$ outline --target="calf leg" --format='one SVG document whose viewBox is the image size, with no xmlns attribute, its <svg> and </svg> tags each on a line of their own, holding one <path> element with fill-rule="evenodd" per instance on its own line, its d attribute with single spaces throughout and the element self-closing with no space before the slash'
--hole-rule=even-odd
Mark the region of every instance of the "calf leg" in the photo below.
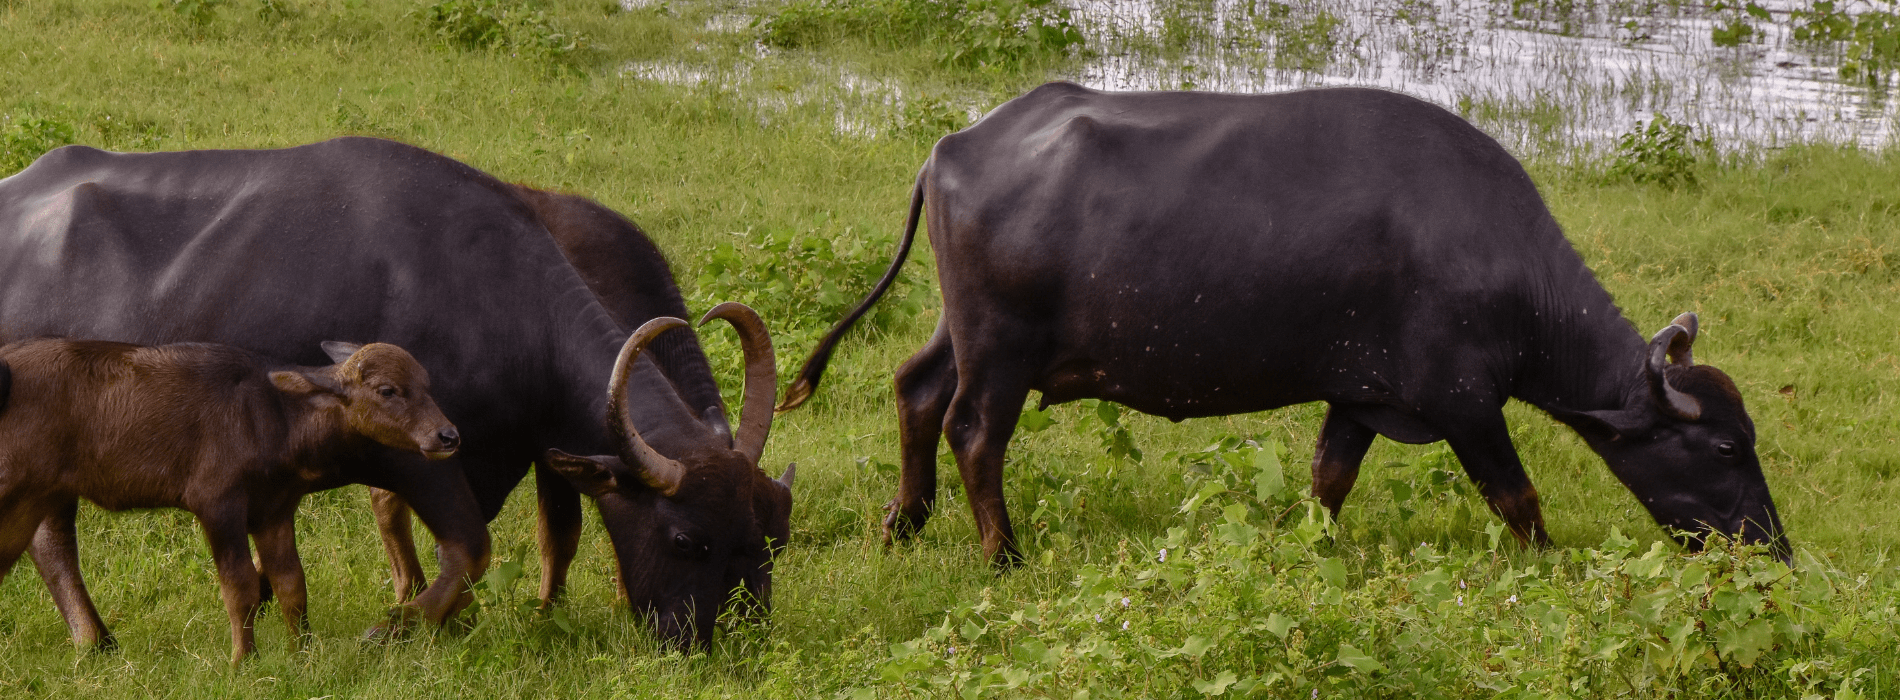
<svg viewBox="0 0 1900 700">
<path fill-rule="evenodd" d="M 33 542 L 41 522 L 47 516 L 48 510 L 46 506 L 24 496 L 19 489 L 12 488 L 0 480 L 0 582 L 4 581 L 14 564 Z"/>
<path fill-rule="evenodd" d="M 539 594 L 541 604 L 544 609 L 552 606 L 563 591 L 570 566 L 576 555 L 582 528 L 582 512 L 579 494 L 565 478 L 542 464 L 535 468 L 538 506 L 537 534 L 542 570 L 542 579 Z M 625 587 L 617 587 L 623 594 Z"/>
<path fill-rule="evenodd" d="M 1520 542 L 1528 545 L 1545 546 L 1550 542 L 1542 519 L 1538 495 L 1526 474 L 1511 439 L 1501 411 L 1484 419 L 1465 422 L 1458 432 L 1448 432 L 1447 441 L 1474 483 L 1478 485 L 1491 510 L 1502 518 Z"/>
<path fill-rule="evenodd" d="M 294 521 L 295 505 L 282 515 L 274 518 L 253 534 L 264 576 L 274 591 L 288 629 L 292 649 L 301 649 L 310 632 L 310 624 L 307 612 L 307 594 L 305 573 L 296 547 Z"/>
<path fill-rule="evenodd" d="M 76 498 L 57 507 L 43 519 L 33 538 L 30 552 L 41 577 L 49 589 L 62 616 L 68 624 L 74 644 L 103 651 L 117 648 L 116 640 L 106 627 L 96 609 L 82 578 L 78 560 L 75 523 L 78 504 Z"/>
<path fill-rule="evenodd" d="M 253 564 L 243 514 L 225 511 L 202 513 L 198 515 L 217 569 L 221 590 L 232 632 L 232 665 L 237 665 L 255 649 L 254 624 L 260 604 L 259 575 Z"/>
<path fill-rule="evenodd" d="M 409 506 L 396 493 L 371 487 L 372 507 L 392 571 L 392 581 L 398 603 L 408 602 L 423 591 L 427 578 L 420 564 L 412 532 Z"/>
<path fill-rule="evenodd" d="M 945 421 L 945 431 L 956 458 L 986 555 L 995 566 L 1007 568 L 1021 563 L 1022 557 L 1017 547 L 1005 504 L 1002 471 L 1006 450 L 1030 387 L 1021 372 L 1000 362 L 973 361 L 958 369 L 959 385 Z"/>
<path fill-rule="evenodd" d="M 886 506 L 887 514 L 884 524 L 885 541 L 906 540 L 922 527 L 932 512 L 937 486 L 937 452 L 942 438 L 945 414 L 955 393 L 957 377 L 952 346 L 947 331 L 941 326 L 926 345 L 899 368 L 895 380 L 899 416 L 901 476 L 897 496 Z"/>
<path fill-rule="evenodd" d="M 1372 442 L 1376 432 L 1348 418 L 1335 407 L 1330 407 L 1321 429 L 1312 466 L 1312 495 L 1337 519 L 1344 500 L 1354 486 L 1362 461 Z"/>
</svg>

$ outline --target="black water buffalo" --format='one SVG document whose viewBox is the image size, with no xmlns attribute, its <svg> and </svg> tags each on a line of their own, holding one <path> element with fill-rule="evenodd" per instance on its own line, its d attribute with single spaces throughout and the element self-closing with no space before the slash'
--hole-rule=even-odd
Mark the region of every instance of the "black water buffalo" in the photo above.
<svg viewBox="0 0 1900 700">
<path fill-rule="evenodd" d="M 431 371 L 442 410 L 460 426 L 466 441 L 456 458 L 436 463 L 393 453 L 379 457 L 377 486 L 398 494 L 437 536 L 442 571 L 412 606 L 437 622 L 467 603 L 461 580 L 481 575 L 488 557 L 487 523 L 534 462 L 542 510 L 543 596 L 557 596 L 579 532 L 578 494 L 545 451 L 619 455 L 611 482 L 629 505 L 602 513 L 620 561 L 622 591 L 670 640 L 703 643 L 734 588 L 743 584 L 762 600 L 769 586 L 771 537 L 781 542 L 789 529 L 790 483 L 774 481 L 756 468 L 769 428 L 775 381 L 764 326 L 749 309 L 725 305 L 708 315 L 733 322 L 748 352 L 744 411 L 735 442 L 705 360 L 688 333 L 669 333 L 629 371 L 627 411 L 647 444 L 672 459 L 655 473 L 608 426 L 606 384 L 630 324 L 686 312 L 664 260 L 633 224 L 586 200 L 509 185 L 454 160 L 413 147 L 377 139 L 345 138 L 283 150 L 115 154 L 77 146 L 55 150 L 0 185 L 0 336 L 52 334 L 145 343 L 217 341 L 296 363 L 309 360 L 317 341 L 337 338 L 401 344 Z M 419 578 L 401 502 L 380 498 L 382 519 L 400 588 Z M 597 276 L 617 272 L 640 277 L 591 287 L 569 255 Z M 579 485 L 598 495 L 600 475 L 583 469 Z M 451 487 L 422 491 L 411 487 L 426 480 Z"/>
<path fill-rule="evenodd" d="M 1375 434 L 1408 444 L 1446 440 L 1492 507 L 1523 542 L 1547 543 L 1537 497 L 1512 444 L 1501 409 L 1512 396 L 1537 406 L 1578 431 L 1660 523 L 1695 535 L 1717 530 L 1787 546 L 1755 453 L 1755 431 L 1733 383 L 1719 369 L 1690 363 L 1696 317 L 1685 313 L 1646 344 L 1568 244 L 1523 168 L 1494 140 L 1442 108 L 1403 95 L 1371 89 L 1324 89 L 1269 95 L 1101 92 L 1056 82 L 1009 101 L 971 127 L 940 140 L 916 181 L 904 241 L 883 282 L 820 343 L 787 393 L 784 411 L 810 397 L 839 339 L 884 291 L 901 266 L 926 206 L 945 308 L 933 338 L 896 372 L 903 477 L 885 523 L 886 537 L 905 537 L 926 522 L 934 499 L 936 444 L 948 433 L 986 551 L 997 564 L 1019 558 L 1003 498 L 1001 471 L 1006 446 L 1029 390 L 1040 391 L 1044 406 L 1093 396 L 1171 419 L 1244 413 L 1317 400 L 1330 404 L 1314 460 L 1313 494 L 1336 515 Z"/>
</svg>

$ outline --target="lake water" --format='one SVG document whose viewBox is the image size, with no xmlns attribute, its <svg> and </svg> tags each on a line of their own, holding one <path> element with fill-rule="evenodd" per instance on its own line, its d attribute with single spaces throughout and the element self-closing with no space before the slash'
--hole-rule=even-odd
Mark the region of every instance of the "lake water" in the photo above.
<svg viewBox="0 0 1900 700">
<path fill-rule="evenodd" d="M 1259 0 L 1097 0 L 1069 3 L 1088 37 L 1091 57 L 1057 77 L 1108 90 L 1196 89 L 1256 93 L 1322 86 L 1372 86 L 1406 92 L 1446 106 L 1474 121 L 1519 154 L 1584 155 L 1612 148 L 1618 135 L 1659 114 L 1695 127 L 1695 135 L 1726 151 L 1822 140 L 1885 149 L 1900 140 L 1900 103 L 1890 91 L 1840 77 L 1839 57 L 1793 40 L 1791 14 L 1808 3 L 1762 1 L 1768 20 L 1663 0 Z M 792 110 L 830 110 L 839 132 L 875 136 L 913 99 L 901 84 L 756 46 L 740 64 L 634 63 L 622 69 L 628 78 L 756 94 L 762 121 Z M 994 105 L 994 95 L 932 95 L 976 116 Z M 746 15 L 726 14 L 707 21 L 709 33 L 751 32 Z M 1750 35 L 1735 46 L 1718 46 L 1711 34 L 1741 19 Z M 1895 10 L 1894 3 L 1842 2 L 1847 11 Z"/>
</svg>

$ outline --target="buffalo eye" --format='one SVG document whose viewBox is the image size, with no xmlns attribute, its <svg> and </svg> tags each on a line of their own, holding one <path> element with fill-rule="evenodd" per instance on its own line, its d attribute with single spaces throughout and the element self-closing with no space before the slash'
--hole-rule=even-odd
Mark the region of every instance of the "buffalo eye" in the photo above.
<svg viewBox="0 0 1900 700">
<path fill-rule="evenodd" d="M 387 385 L 379 386 L 376 391 L 378 395 L 384 398 L 389 398 L 395 395 L 397 391 L 393 386 Z"/>
<path fill-rule="evenodd" d="M 699 548 L 690 536 L 684 533 L 677 533 L 673 539 L 673 542 L 677 550 L 683 554 L 692 554 Z"/>
<path fill-rule="evenodd" d="M 1734 443 L 1725 441 L 1717 444 L 1715 447 L 1717 454 L 1723 457 L 1733 457 L 1736 453 L 1736 449 Z"/>
</svg>

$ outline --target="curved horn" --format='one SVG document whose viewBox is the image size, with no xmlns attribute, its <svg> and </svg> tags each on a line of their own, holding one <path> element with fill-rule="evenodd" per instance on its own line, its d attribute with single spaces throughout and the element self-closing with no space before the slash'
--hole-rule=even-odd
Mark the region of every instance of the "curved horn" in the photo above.
<svg viewBox="0 0 1900 700">
<path fill-rule="evenodd" d="M 1685 312 L 1672 321 L 1672 325 L 1681 327 L 1686 330 L 1686 334 L 1678 335 L 1671 343 L 1668 349 L 1668 354 L 1673 363 L 1684 367 L 1693 365 L 1691 349 L 1698 332 L 1698 316 L 1693 312 Z"/>
<path fill-rule="evenodd" d="M 735 447 L 755 465 L 759 463 L 771 426 L 777 387 L 776 361 L 769 333 L 763 321 L 753 309 L 741 303 L 731 301 L 718 304 L 698 321 L 701 326 L 716 318 L 727 320 L 740 335 L 745 361 L 745 381 L 741 420 L 735 439 Z"/>
<path fill-rule="evenodd" d="M 1669 415 L 1681 420 L 1693 421 L 1699 419 L 1701 411 L 1700 403 L 1694 397 L 1675 389 L 1667 380 L 1665 370 L 1668 365 L 1668 355 L 1675 354 L 1678 359 L 1677 364 L 1687 365 L 1691 331 L 1686 327 L 1672 323 L 1657 333 L 1650 342 L 1645 371 L 1654 397 L 1663 411 Z"/>
<path fill-rule="evenodd" d="M 788 491 L 791 489 L 795 475 L 796 464 L 795 463 L 789 463 L 786 469 L 781 476 L 776 481 L 785 487 Z"/>
<path fill-rule="evenodd" d="M 675 495 L 685 474 L 685 467 L 678 462 L 660 455 L 647 444 L 631 421 L 627 413 L 625 391 L 636 359 L 650 341 L 667 330 L 688 326 L 686 321 L 672 317 L 658 317 L 647 322 L 636 330 L 623 346 L 617 358 L 610 380 L 607 408 L 607 425 L 616 440 L 622 461 L 634 468 L 644 483 L 669 498 Z"/>
</svg>

